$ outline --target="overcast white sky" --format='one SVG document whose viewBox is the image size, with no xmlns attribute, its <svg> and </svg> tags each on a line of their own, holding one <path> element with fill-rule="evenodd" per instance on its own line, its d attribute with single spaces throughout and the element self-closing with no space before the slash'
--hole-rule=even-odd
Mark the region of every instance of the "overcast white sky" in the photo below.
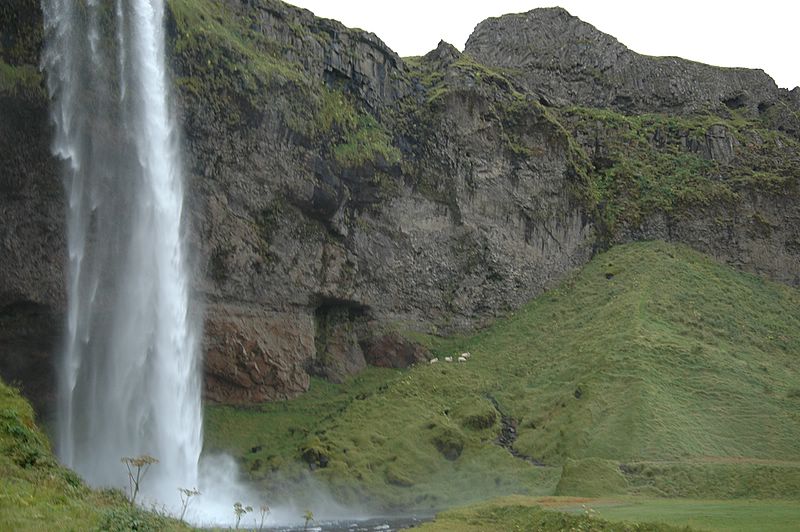
<svg viewBox="0 0 800 532">
<path fill-rule="evenodd" d="M 367 0 L 288 0 L 292 4 L 309 9 L 319 16 L 336 19 L 351 27 L 358 27 L 375 33 L 401 56 L 422 55 L 435 48 L 441 38 L 462 50 L 475 25 L 486 18 L 507 13 L 524 12 L 534 8 L 558 5 L 601 30 L 614 36 L 634 51 L 650 55 L 673 55 L 716 65 L 761 68 L 774 78 L 779 86 L 790 88 L 800 85 L 800 2 L 796 0 L 762 0 L 758 1 L 718 0 L 482 0 L 415 0 L 393 1 Z"/>
</svg>

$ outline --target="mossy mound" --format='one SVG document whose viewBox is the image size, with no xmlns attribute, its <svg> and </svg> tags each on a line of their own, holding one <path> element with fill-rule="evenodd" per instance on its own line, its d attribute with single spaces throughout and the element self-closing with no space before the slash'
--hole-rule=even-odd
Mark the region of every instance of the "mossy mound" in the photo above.
<svg viewBox="0 0 800 532">
<path fill-rule="evenodd" d="M 558 531 L 586 531 L 599 532 L 604 531 L 627 532 L 658 532 L 689 531 L 689 527 L 677 527 L 665 524 L 655 523 L 610 522 L 587 513 L 581 514 L 573 514 L 547 510 L 533 501 L 512 497 L 451 510 L 438 514 L 434 521 L 422 524 L 418 529 L 425 532 L 471 532 L 524 530 L 541 532 Z"/>
<path fill-rule="evenodd" d="M 52 453 L 47 438 L 35 423 L 32 407 L 15 390 L 0 382 L 0 529 L 17 531 L 36 530 L 102 530 L 111 531 L 134 530 L 151 531 L 188 529 L 177 521 L 132 507 L 122 493 L 115 490 L 97 491 L 89 489 L 75 473 L 59 465 Z"/>
<path fill-rule="evenodd" d="M 561 477 L 555 491 L 555 495 L 563 495 L 587 497 L 594 497 L 624 494 L 628 491 L 628 483 L 619 468 L 619 464 L 612 461 L 595 458 L 588 458 L 578 460 L 568 459 L 564 464 Z"/>
</svg>

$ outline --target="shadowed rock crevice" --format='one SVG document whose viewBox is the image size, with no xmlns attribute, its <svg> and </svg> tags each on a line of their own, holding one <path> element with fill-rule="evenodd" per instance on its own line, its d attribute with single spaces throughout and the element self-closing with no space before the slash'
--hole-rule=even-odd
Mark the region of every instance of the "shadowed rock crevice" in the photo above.
<svg viewBox="0 0 800 532">
<path fill-rule="evenodd" d="M 359 335 L 363 335 L 367 316 L 368 308 L 354 302 L 337 300 L 324 300 L 315 310 L 314 316 L 315 326 L 315 342 L 316 352 L 309 368 L 309 373 L 326 378 L 334 382 L 341 382 L 348 376 L 356 374 L 366 367 L 366 361 L 359 340 Z"/>
</svg>

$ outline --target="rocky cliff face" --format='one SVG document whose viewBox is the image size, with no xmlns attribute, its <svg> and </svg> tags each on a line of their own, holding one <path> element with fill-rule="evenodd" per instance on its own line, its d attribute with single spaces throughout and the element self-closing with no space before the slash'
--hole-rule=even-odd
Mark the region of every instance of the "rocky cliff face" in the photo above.
<svg viewBox="0 0 800 532">
<path fill-rule="evenodd" d="M 560 8 L 549 8 L 484 20 L 478 25 L 466 44 L 466 52 L 485 65 L 513 70 L 512 76 L 518 79 L 529 89 L 557 105 L 579 105 L 617 109 L 626 112 L 654 112 L 677 113 L 717 111 L 727 109 L 743 110 L 752 115 L 766 112 L 775 105 L 785 106 L 790 100 L 789 91 L 777 87 L 772 79 L 761 70 L 715 67 L 675 57 L 655 57 L 640 55 L 628 49 L 613 37 L 603 33 Z"/>
<path fill-rule="evenodd" d="M 57 162 L 49 154 L 50 140 L 47 97 L 37 66 L 42 33 L 38 2 L 14 0 L 0 6 L 0 155 L 0 272 L 0 374 L 5 381 L 18 384 L 41 413 L 54 397 L 53 353 L 57 349 L 62 320 L 60 314 L 64 304 L 62 266 L 65 259 L 64 200 Z"/>
<path fill-rule="evenodd" d="M 588 260 L 596 250 L 616 241 L 655 237 L 684 241 L 740 266 L 793 284 L 800 280 L 797 187 L 799 146 L 793 132 L 798 93 L 779 90 L 762 72 L 717 69 L 680 60 L 643 58 L 562 10 L 540 10 L 481 23 L 462 54 L 446 43 L 422 58 L 401 59 L 376 37 L 276 1 L 218 2 L 170 0 L 168 21 L 177 101 L 184 126 L 191 248 L 196 261 L 195 290 L 205 309 L 206 397 L 233 404 L 289 397 L 308 389 L 310 374 L 338 381 L 370 364 L 399 367 L 425 359 L 426 353 L 403 334 L 408 331 L 447 332 L 479 327 L 530 299 Z M 0 257 L 1 370 L 30 382 L 32 372 L 19 362 L 36 352 L 47 361 L 63 318 L 64 202 L 57 162 L 49 155 L 45 98 L 33 60 L 39 45 L 34 39 L 18 47 L 22 12 L 32 29 L 37 24 L 37 4 L 16 0 L 18 10 L 2 8 L 3 82 L 0 86 L 0 151 L 8 163 L 0 171 L 3 253 Z M 776 122 L 775 106 L 789 106 L 783 123 Z M 629 113 L 656 113 L 650 121 Z"/>
<path fill-rule="evenodd" d="M 208 349 L 209 372 L 227 400 L 255 400 L 295 394 L 308 386 L 305 371 L 338 380 L 363 368 L 369 359 L 396 366 L 382 354 L 415 352 L 396 332 L 409 329 L 444 331 L 479 326 L 499 313 L 513 309 L 590 256 L 593 232 L 585 206 L 570 193 L 570 146 L 566 133 L 535 104 L 525 113 L 527 142 L 539 152 L 534 162 L 518 155 L 505 137 L 501 117 L 518 98 L 500 87 L 478 83 L 458 65 L 430 69 L 446 79 L 437 98 L 411 72 L 411 68 L 375 37 L 273 2 L 249 3 L 226 12 L 253 30 L 253 42 L 279 48 L 275 62 L 257 82 L 264 88 L 250 92 L 223 85 L 215 92 L 191 92 L 194 65 L 211 63 L 236 85 L 238 59 L 227 72 L 223 57 L 246 53 L 209 31 L 213 46 L 191 42 L 185 36 L 197 22 L 174 2 L 176 69 L 183 94 L 195 218 L 197 255 L 206 259 L 198 284 L 209 307 L 208 338 L 212 345 L 222 344 L 255 342 L 271 349 Z M 239 384 L 236 375 L 258 375 L 274 360 L 286 364 L 286 374 L 303 377 L 281 378 L 278 386 Z M 229 123 L 231 112 L 248 118 Z"/>
</svg>

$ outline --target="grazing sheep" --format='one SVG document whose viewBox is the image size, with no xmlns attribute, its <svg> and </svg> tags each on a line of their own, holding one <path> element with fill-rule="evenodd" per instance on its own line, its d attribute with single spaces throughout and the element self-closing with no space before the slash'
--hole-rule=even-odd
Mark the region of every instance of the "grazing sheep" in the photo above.
<svg viewBox="0 0 800 532">
<path fill-rule="evenodd" d="M 467 360 L 468 359 L 462 356 L 459 356 L 457 360 L 459 361 L 457 362 L 466 362 Z"/>
<path fill-rule="evenodd" d="M 433 358 L 428 362 L 431 364 L 438 363 L 439 361 L 439 359 L 437 358 Z"/>
<path fill-rule="evenodd" d="M 445 362 L 451 362 L 453 361 L 453 357 L 446 357 L 444 358 Z"/>
<path fill-rule="evenodd" d="M 470 358 L 471 354 L 469 352 L 465 352 L 461 354 L 460 357 L 462 357 L 466 359 Z"/>
</svg>

